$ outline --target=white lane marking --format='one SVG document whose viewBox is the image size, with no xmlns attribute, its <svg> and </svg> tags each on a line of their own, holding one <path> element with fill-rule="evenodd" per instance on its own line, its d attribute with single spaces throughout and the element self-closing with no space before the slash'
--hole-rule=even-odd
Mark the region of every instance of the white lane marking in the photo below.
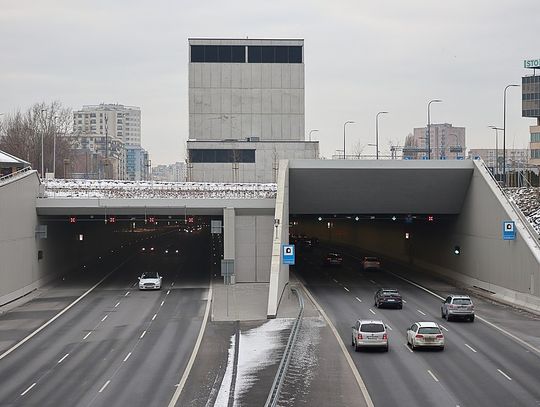
<svg viewBox="0 0 540 407">
<path fill-rule="evenodd" d="M 427 370 L 428 372 L 431 376 L 436 382 L 439 382 L 438 378 L 430 371 L 432 370 Z"/>
<path fill-rule="evenodd" d="M 350 292 L 350 290 L 346 287 L 344 286 L 343 288 L 348 292 Z"/>
<path fill-rule="evenodd" d="M 120 302 L 117 302 L 114 307 L 115 307 L 115 308 L 119 306 Z"/>
<path fill-rule="evenodd" d="M 422 311 L 417 309 L 418 312 L 424 316 L 426 316 L 426 314 Z"/>
<path fill-rule="evenodd" d="M 512 381 L 512 378 L 510 377 L 505 373 L 502 370 L 498 369 L 496 370 L 507 379 L 510 381 Z"/>
<path fill-rule="evenodd" d="M 108 380 L 101 388 L 98 392 L 101 393 L 103 392 L 110 382 L 110 380 Z"/>
<path fill-rule="evenodd" d="M 375 281 L 371 280 L 368 280 L 373 284 L 377 284 Z"/>
<path fill-rule="evenodd" d="M 526 347 L 532 350 L 538 354 L 540 354 L 540 349 L 534 346 L 511 333 L 500 327 L 496 325 L 482 317 L 481 317 L 476 314 L 476 318 L 485 323 L 491 327 L 503 333 L 517 342 Z M 441 300 L 445 300 L 443 297 L 424 287 L 412 281 L 398 275 L 390 271 L 386 270 L 387 273 L 391 274 L 400 279 L 432 295 Z"/>
<path fill-rule="evenodd" d="M 93 332 L 91 331 L 87 333 L 83 338 L 83 340 L 87 339 L 91 334 Z"/>
<path fill-rule="evenodd" d="M 34 382 L 33 384 L 28 387 L 25 391 L 21 393 L 21 396 L 23 396 L 31 390 L 37 383 Z"/>
<path fill-rule="evenodd" d="M 160 305 L 161 308 L 164 304 L 164 301 L 162 301 Z"/>
<path fill-rule="evenodd" d="M 472 352 L 477 353 L 477 351 L 469 345 L 465 343 L 465 346 L 469 348 Z"/>
<path fill-rule="evenodd" d="M 174 286 L 174 282 L 172 282 L 171 285 L 172 288 Z"/>
<path fill-rule="evenodd" d="M 444 330 L 448 332 L 449 330 L 444 326 L 439 324 L 440 327 Z"/>
<path fill-rule="evenodd" d="M 125 296 L 128 296 L 130 293 L 130 291 L 127 291 L 125 294 Z"/>
<path fill-rule="evenodd" d="M 107 319 L 108 315 L 106 315 L 102 318 L 101 322 L 105 321 Z"/>
<path fill-rule="evenodd" d="M 145 336 L 146 332 L 146 330 L 144 330 L 141 335 L 139 339 L 141 339 Z"/>
<path fill-rule="evenodd" d="M 386 325 L 389 330 L 393 330 L 391 326 L 387 324 Z"/>
<path fill-rule="evenodd" d="M 373 314 L 375 315 L 375 313 L 370 307 L 369 311 Z"/>
<path fill-rule="evenodd" d="M 336 283 L 338 283 L 338 281 L 337 280 L 333 278 L 332 280 Z"/>
<path fill-rule="evenodd" d="M 360 298 L 356 297 L 355 297 L 357 301 L 362 302 L 362 300 Z"/>
<path fill-rule="evenodd" d="M 313 296 L 301 281 L 300 282 L 304 291 L 313 303 L 317 309 L 321 314 L 331 329 L 345 357 L 352 372 L 359 387 L 366 402 L 367 407 L 374 407 L 374 404 L 370 396 L 367 388 L 347 348 L 334 325 L 323 309 L 318 303 Z M 169 407 L 174 407 L 174 404 L 169 404 Z"/>
<path fill-rule="evenodd" d="M 60 312 L 40 327 L 13 346 L 0 355 L 0 360 L 4 358 L 44 329 L 74 306 L 98 286 L 114 272 L 129 260 L 127 259 L 119 265 L 106 275 L 93 286 L 89 289 Z"/>
<path fill-rule="evenodd" d="M 170 291 L 169 289 L 166 294 L 167 295 L 169 295 Z"/>
<path fill-rule="evenodd" d="M 406 304 L 408 302 L 406 300 L 402 300 L 402 302 Z"/>
<path fill-rule="evenodd" d="M 174 407 L 177 402 L 186 382 L 198 352 L 207 323 L 210 309 L 210 305 L 212 297 L 212 283 L 210 280 L 210 285 L 205 312 L 199 333 L 193 350 L 187 365 L 185 369 L 181 379 L 171 400 L 168 407 Z"/>
<path fill-rule="evenodd" d="M 410 347 L 408 343 L 404 344 L 404 345 L 407 349 L 409 352 L 413 353 L 413 351 Z"/>
<path fill-rule="evenodd" d="M 152 316 L 152 321 L 154 321 L 157 316 L 157 314 L 154 314 L 153 318 Z"/>
<path fill-rule="evenodd" d="M 132 352 L 129 352 L 125 358 L 124 358 L 123 362 L 126 362 L 129 358 L 131 356 Z"/>
<path fill-rule="evenodd" d="M 69 355 L 69 353 L 65 354 L 57 363 L 58 364 L 62 363 Z"/>
</svg>

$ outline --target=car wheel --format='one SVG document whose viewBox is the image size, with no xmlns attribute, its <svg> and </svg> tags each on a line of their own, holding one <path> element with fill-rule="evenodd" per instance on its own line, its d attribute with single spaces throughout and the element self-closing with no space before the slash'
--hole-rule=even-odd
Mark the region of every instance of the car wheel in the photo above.
<svg viewBox="0 0 540 407">
<path fill-rule="evenodd" d="M 444 346 L 440 346 L 439 349 L 439 351 L 443 351 L 444 350 Z"/>
<path fill-rule="evenodd" d="M 416 348 L 414 344 L 414 338 L 411 342 L 411 349 L 414 351 Z"/>
<path fill-rule="evenodd" d="M 352 336 L 352 346 L 355 346 L 354 336 Z"/>
<path fill-rule="evenodd" d="M 451 321 L 452 317 L 451 318 L 450 314 L 447 313 L 446 315 L 446 319 L 449 323 Z"/>
<path fill-rule="evenodd" d="M 471 316 L 470 316 L 469 320 L 470 322 L 474 322 L 475 316 L 473 315 Z"/>
<path fill-rule="evenodd" d="M 402 309 L 403 307 L 403 305 L 398 305 L 398 309 Z"/>
<path fill-rule="evenodd" d="M 445 314 L 443 309 L 441 307 L 441 318 L 445 319 Z"/>
<path fill-rule="evenodd" d="M 359 347 L 355 344 L 354 348 L 355 352 L 358 352 L 359 351 Z"/>
<path fill-rule="evenodd" d="M 384 352 L 388 352 L 389 350 L 389 346 L 388 345 L 384 348 Z"/>
<path fill-rule="evenodd" d="M 374 306 L 378 308 L 378 304 L 377 301 L 375 301 Z"/>
</svg>

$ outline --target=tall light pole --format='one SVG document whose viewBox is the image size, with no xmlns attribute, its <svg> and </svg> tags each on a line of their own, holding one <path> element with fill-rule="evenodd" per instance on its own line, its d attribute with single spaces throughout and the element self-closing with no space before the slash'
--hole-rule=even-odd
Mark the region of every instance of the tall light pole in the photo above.
<svg viewBox="0 0 540 407">
<path fill-rule="evenodd" d="M 57 128 L 57 124 L 58 116 L 55 115 L 54 118 L 54 126 L 53 131 L 54 129 L 53 140 L 53 178 L 55 178 L 56 162 L 56 144 Z"/>
<path fill-rule="evenodd" d="M 519 85 L 515 84 L 509 84 L 504 88 L 503 109 L 503 186 L 506 186 L 506 146 L 505 142 L 506 124 L 506 93 L 508 88 L 511 87 L 519 87 Z"/>
<path fill-rule="evenodd" d="M 498 173 L 498 169 L 499 165 L 498 158 L 498 131 L 503 129 L 492 125 L 491 126 L 487 126 L 490 128 L 494 130 L 495 130 L 496 136 L 496 140 L 495 159 L 495 168 L 494 166 L 495 177 Z"/>
<path fill-rule="evenodd" d="M 439 103 L 443 101 L 439 99 L 435 99 L 430 101 L 429 100 L 427 111 L 428 118 L 427 133 L 427 143 L 428 155 L 428 159 L 432 158 L 431 157 L 431 152 L 430 133 L 430 124 L 431 126 L 430 119 L 430 107 L 432 103 Z"/>
<path fill-rule="evenodd" d="M 313 129 L 309 131 L 309 139 L 310 143 L 312 140 L 311 135 L 313 132 L 317 132 L 320 130 L 316 129 Z"/>
<path fill-rule="evenodd" d="M 346 125 L 356 123 L 353 121 L 346 121 L 344 124 L 343 129 L 344 127 L 343 134 L 343 158 L 345 161 L 346 157 Z"/>
<path fill-rule="evenodd" d="M 378 161 L 379 157 L 379 130 L 378 123 L 379 115 L 389 113 L 386 111 L 381 111 L 376 114 L 376 158 Z"/>
<path fill-rule="evenodd" d="M 41 176 L 43 180 L 45 178 L 44 171 L 44 136 L 45 128 L 43 128 L 41 134 Z M 40 116 L 43 122 L 42 116 L 43 112 L 47 112 L 47 109 L 41 109 Z"/>
</svg>

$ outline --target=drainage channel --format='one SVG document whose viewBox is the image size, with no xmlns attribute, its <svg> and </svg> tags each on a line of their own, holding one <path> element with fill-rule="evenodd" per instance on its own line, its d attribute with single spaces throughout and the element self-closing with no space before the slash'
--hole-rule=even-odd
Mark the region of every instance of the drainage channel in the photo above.
<svg viewBox="0 0 540 407">
<path fill-rule="evenodd" d="M 282 385 L 284 381 L 295 344 L 298 333 L 300 329 L 302 319 L 304 310 L 304 301 L 301 292 L 295 288 L 290 289 L 297 295 L 300 307 L 299 313 L 294 323 L 282 358 L 279 366 L 268 397 L 264 407 L 276 407 L 278 401 Z"/>
</svg>

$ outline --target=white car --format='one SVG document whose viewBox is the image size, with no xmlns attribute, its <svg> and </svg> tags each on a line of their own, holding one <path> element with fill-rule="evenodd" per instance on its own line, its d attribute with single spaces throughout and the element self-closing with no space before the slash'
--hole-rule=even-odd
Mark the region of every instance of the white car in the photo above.
<svg viewBox="0 0 540 407">
<path fill-rule="evenodd" d="M 407 344 L 410 345 L 413 350 L 422 347 L 436 347 L 443 351 L 445 344 L 444 336 L 438 324 L 434 322 L 415 322 L 411 327 L 407 329 Z"/>
<path fill-rule="evenodd" d="M 142 290 L 151 289 L 155 289 L 160 290 L 162 285 L 162 277 L 156 272 L 144 272 L 139 279 L 139 289 Z"/>
<path fill-rule="evenodd" d="M 352 344 L 357 352 L 361 347 L 374 347 L 383 348 L 384 351 L 388 351 L 389 344 L 388 343 L 388 335 L 385 324 L 379 320 L 357 320 L 355 325 L 352 328 Z"/>
<path fill-rule="evenodd" d="M 380 262 L 379 258 L 370 256 L 367 256 L 363 258 L 362 264 L 363 270 L 379 270 L 381 265 L 380 266 Z"/>
</svg>

